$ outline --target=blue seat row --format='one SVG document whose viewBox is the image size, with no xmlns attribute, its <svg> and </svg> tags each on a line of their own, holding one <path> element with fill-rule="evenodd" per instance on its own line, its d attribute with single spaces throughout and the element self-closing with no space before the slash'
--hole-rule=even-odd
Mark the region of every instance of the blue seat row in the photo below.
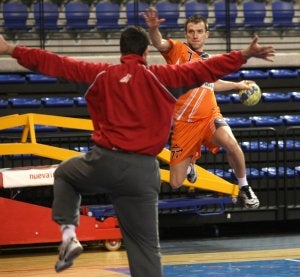
<svg viewBox="0 0 300 277">
<path fill-rule="evenodd" d="M 86 3 L 78 1 L 67 1 L 64 5 L 64 10 L 66 21 L 65 25 L 59 25 L 58 21 L 60 12 L 60 8 L 55 2 L 35 2 L 33 6 L 34 18 L 34 25 L 30 26 L 26 24 L 29 16 L 29 8 L 21 2 L 5 2 L 3 5 L 3 10 L 4 28 L 9 31 L 24 30 L 28 30 L 34 28 L 38 30 L 42 28 L 49 31 L 59 30 L 63 28 L 72 31 L 88 30 L 96 27 L 101 30 L 121 29 L 125 26 L 118 23 L 120 16 L 120 6 L 116 3 L 109 1 L 99 1 L 96 5 L 95 16 L 96 14 L 96 24 L 90 24 L 89 22 L 91 10 L 91 7 Z M 139 12 L 144 11 L 149 5 L 142 2 L 139 3 L 138 11 L 136 14 L 136 9 L 134 1 L 129 1 L 126 5 L 126 9 L 127 25 L 140 24 L 144 22 L 144 20 L 139 21 Z"/>
<path fill-rule="evenodd" d="M 86 106 L 86 101 L 84 97 L 75 97 L 71 98 L 65 97 L 42 97 L 41 99 L 30 97 L 18 97 L 16 98 L 0 99 L 0 108 L 7 108 L 10 106 L 14 108 L 29 108 L 50 107 L 71 107 L 74 105 L 80 107 Z M 228 117 L 228 123 L 235 127 L 245 127 L 253 125 L 253 121 L 264 121 L 264 123 L 267 119 L 270 123 L 273 119 L 274 124 L 276 120 L 279 124 L 283 119 L 283 123 L 287 125 L 295 125 L 299 124 L 299 116 L 295 115 L 287 115 L 279 117 L 281 119 L 268 118 L 264 116 L 262 119 L 259 117 L 248 118 L 240 117 Z M 262 101 L 267 102 L 279 102 L 300 101 L 300 92 L 294 92 L 290 93 L 262 93 Z M 218 104 L 231 103 L 240 103 L 240 99 L 238 94 L 232 94 L 228 95 L 216 94 L 216 97 Z"/>
<path fill-rule="evenodd" d="M 287 92 L 289 93 L 283 92 L 263 92 L 261 97 L 261 101 L 266 102 L 281 102 L 300 101 L 300 91 L 295 91 L 293 92 Z M 235 103 L 241 103 L 240 98 L 238 93 L 234 93 L 226 94 L 217 93 L 215 94 L 218 104 Z"/>
<path fill-rule="evenodd" d="M 245 152 L 272 152 L 276 150 L 276 149 L 280 151 L 299 151 L 300 149 L 300 140 L 296 140 L 288 139 L 290 140 L 267 141 L 255 141 L 257 140 L 249 141 L 244 141 L 240 142 L 240 145 L 244 153 Z M 208 150 L 206 147 L 202 146 L 201 152 L 204 153 L 208 152 Z M 223 148 L 221 148 L 221 152 L 225 152 Z"/>
<path fill-rule="evenodd" d="M 125 27 L 120 25 L 118 21 L 121 16 L 120 5 L 112 1 L 101 1 L 96 4 L 96 17 L 97 23 L 94 25 L 89 24 L 89 20 L 91 9 L 87 3 L 76 1 L 69 1 L 64 4 L 64 9 L 66 21 L 66 26 L 58 26 L 59 9 L 58 5 L 52 2 L 36 2 L 33 7 L 34 11 L 35 26 L 30 26 L 26 25 L 28 15 L 28 7 L 21 2 L 4 2 L 3 7 L 3 11 L 4 27 L 9 30 L 27 30 L 34 27 L 38 29 L 42 27 L 48 30 L 58 30 L 64 27 L 70 30 L 86 30 L 96 27 L 102 30 L 109 29 L 119 29 Z M 242 27 L 249 28 L 270 27 L 290 27 L 299 26 L 292 20 L 295 16 L 295 10 L 294 3 L 280 0 L 277 0 L 272 3 L 272 23 L 265 23 L 266 15 L 266 4 L 263 2 L 252 1 L 248 0 L 243 3 L 243 14 L 244 22 L 241 24 L 236 23 L 238 14 L 237 3 L 232 1 L 229 6 L 230 10 L 230 24 L 231 28 Z M 177 2 L 165 0 L 158 0 L 155 4 L 159 12 L 159 17 L 167 19 L 160 27 L 173 28 L 183 27 L 178 24 L 180 13 L 181 5 Z M 150 5 L 144 2 L 132 0 L 126 3 L 126 13 L 127 21 L 126 25 L 138 24 L 143 26 L 144 22 L 139 13 L 144 10 Z M 196 0 L 189 0 L 184 3 L 185 16 L 187 17 L 196 13 L 208 17 L 209 13 L 209 6 L 207 2 L 200 2 Z M 214 15 L 215 21 L 211 27 L 217 29 L 226 27 L 226 2 L 223 0 L 214 2 Z M 44 14 L 42 19 L 41 11 L 42 9 Z"/>
<path fill-rule="evenodd" d="M 276 78 L 274 79 L 283 78 L 296 78 L 300 76 L 300 69 L 298 68 L 293 69 L 285 68 L 281 68 L 279 69 L 269 69 L 265 70 L 259 69 L 248 69 L 246 70 L 244 69 L 228 75 L 223 78 L 226 79 L 232 80 L 237 79 L 249 79 L 247 80 L 256 79 L 261 79 Z"/>
<path fill-rule="evenodd" d="M 75 97 L 71 98 L 65 97 L 43 97 L 39 99 L 31 97 L 17 97 L 19 98 L 0 99 L 0 108 L 6 108 L 10 105 L 15 108 L 36 108 L 44 106 L 47 107 L 70 107 L 74 105 L 84 107 L 82 106 L 86 106 L 86 101 L 84 97 Z M 299 124 L 299 116 L 295 115 L 285 116 L 281 116 L 280 119 L 272 117 L 260 116 L 250 118 L 236 117 L 229 117 L 228 122 L 236 127 L 243 126 L 251 126 L 253 122 L 267 121 L 275 123 L 278 122 L 278 125 L 283 119 L 285 124 L 292 125 Z M 279 102 L 300 101 L 300 92 L 282 93 L 275 92 L 273 93 L 262 93 L 262 101 L 267 102 Z M 230 94 L 228 95 L 216 94 L 216 99 L 219 104 L 224 103 L 240 103 L 240 99 L 238 94 Z"/>
<path fill-rule="evenodd" d="M 52 77 L 40 74 L 31 74 L 33 73 L 27 74 L 20 74 L 13 73 L 9 74 L 0 74 L 0 84 L 4 84 L 27 83 L 55 83 L 57 82 L 57 78 Z"/>
<path fill-rule="evenodd" d="M 43 125 L 35 124 L 37 125 L 34 125 L 36 133 L 37 132 L 54 132 L 59 131 L 59 128 L 55 126 L 51 126 Z M 22 126 L 17 126 L 19 127 L 7 128 L 9 129 L 0 130 L 0 133 L 21 133 L 23 131 L 24 127 Z"/>
<path fill-rule="evenodd" d="M 285 150 L 290 151 L 299 151 L 300 149 L 300 140 L 281 140 L 275 141 L 275 140 L 270 142 L 262 141 L 244 141 L 240 143 L 241 147 L 245 152 L 249 151 L 270 152 L 274 151 L 276 148 L 281 151 Z"/>
<path fill-rule="evenodd" d="M 300 170 L 299 172 L 296 168 L 292 168 L 280 166 L 281 167 L 265 167 L 260 170 L 265 173 L 265 175 L 272 178 L 283 177 L 285 176 L 290 177 L 295 177 L 296 175 L 300 175 Z"/>
<path fill-rule="evenodd" d="M 256 168 L 251 167 L 246 168 L 246 172 L 248 179 L 260 179 L 266 177 L 272 178 L 276 178 L 280 177 L 282 178 L 285 176 L 292 178 L 293 177 L 300 176 L 300 166 L 297 166 L 293 168 L 281 166 L 277 167 L 273 166 L 268 166 L 270 167 Z M 229 180 L 233 178 L 234 179 L 235 177 L 234 173 L 232 169 L 227 170 L 217 169 L 219 168 L 215 168 L 213 169 L 208 169 L 208 171 L 224 179 Z"/>
<path fill-rule="evenodd" d="M 272 9 L 271 13 L 272 19 L 270 23 L 266 22 L 267 16 L 266 1 L 252 0 L 247 0 L 243 2 L 243 23 L 237 23 L 238 11 L 237 3 L 232 1 L 229 5 L 230 21 L 230 27 L 233 29 L 243 27 L 241 28 L 255 29 L 266 28 L 270 27 L 277 28 L 282 28 L 299 27 L 300 24 L 294 21 L 296 8 L 292 1 L 277 0 L 273 1 L 271 5 Z M 217 1 L 214 5 L 215 15 L 216 21 L 213 27 L 218 29 L 219 28 L 224 28 L 226 25 L 226 5 L 225 1 Z"/>
<path fill-rule="evenodd" d="M 280 150 L 285 150 L 289 151 L 300 150 L 300 140 L 280 140 L 276 141 L 272 141 L 271 143 Z"/>
<path fill-rule="evenodd" d="M 10 106 L 14 108 L 30 108 L 51 107 L 71 107 L 75 106 L 82 107 L 86 106 L 86 101 L 84 97 L 75 97 L 71 98 L 65 97 L 43 97 L 40 99 L 35 98 L 31 97 L 21 97 L 23 98 L 17 97 L 19 98 L 9 98 L 8 100 L 0 99 L 0 108 L 7 108 Z"/>
<path fill-rule="evenodd" d="M 282 78 L 295 78 L 300 77 L 300 69 L 289 69 L 281 68 L 279 69 L 268 69 L 270 70 L 253 69 L 241 70 L 226 76 L 222 79 L 234 80 L 241 79 L 245 79 L 249 80 L 254 79 Z M 52 77 L 34 73 L 26 74 L 22 74 L 10 73 L 8 74 L 0 74 L 0 83 L 26 83 L 24 82 L 33 83 L 53 83 L 57 82 L 57 78 Z"/>
<path fill-rule="evenodd" d="M 263 116 L 251 116 L 247 118 L 245 117 L 234 116 L 230 117 L 225 117 L 225 119 L 231 127 L 263 127 L 271 127 L 283 125 L 288 125 L 292 126 L 296 125 L 300 125 L 300 115 L 289 115 L 275 116 L 265 115 Z"/>
<path fill-rule="evenodd" d="M 262 152 L 270 152 L 274 151 L 275 147 L 274 144 L 263 141 L 244 141 L 240 143 L 241 147 L 242 148 L 244 152 L 253 152 L 257 151 Z"/>
</svg>

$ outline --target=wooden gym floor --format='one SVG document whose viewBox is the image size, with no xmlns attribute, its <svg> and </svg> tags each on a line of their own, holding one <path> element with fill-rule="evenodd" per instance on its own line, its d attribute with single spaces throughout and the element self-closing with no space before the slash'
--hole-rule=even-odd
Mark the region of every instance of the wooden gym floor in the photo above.
<svg viewBox="0 0 300 277">
<path fill-rule="evenodd" d="M 300 277 L 300 235 L 294 233 L 290 234 L 257 234 L 253 235 L 209 238 L 167 239 L 161 241 L 162 252 L 165 277 L 203 277 L 207 276 L 220 277 L 230 276 L 257 277 L 280 277 L 284 276 L 295 277 Z M 114 252 L 109 252 L 98 246 L 96 247 L 86 246 L 84 251 L 71 268 L 57 275 L 53 268 L 57 258 L 57 245 L 50 245 L 24 249 L 10 248 L 1 251 L 0 268 L 0 276 L 6 277 L 17 276 L 28 276 L 38 277 L 42 276 L 103 277 L 114 277 L 129 276 L 126 254 L 124 249 Z"/>
</svg>

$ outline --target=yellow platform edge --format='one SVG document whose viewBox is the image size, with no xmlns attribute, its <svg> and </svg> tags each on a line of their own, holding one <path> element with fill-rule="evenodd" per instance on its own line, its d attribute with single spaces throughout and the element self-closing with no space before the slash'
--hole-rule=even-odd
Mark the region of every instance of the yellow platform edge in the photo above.
<svg viewBox="0 0 300 277">
<path fill-rule="evenodd" d="M 0 155 L 31 154 L 38 156 L 49 158 L 60 161 L 82 154 L 83 153 L 77 151 L 41 144 L 37 142 L 34 125 L 38 125 L 52 126 L 91 131 L 93 130 L 92 120 L 87 119 L 80 119 L 67 117 L 30 113 L 21 115 L 17 114 L 1 117 L 0 118 L 0 130 L 22 126 L 24 127 L 19 143 L 0 143 Z M 185 180 L 183 185 L 188 187 L 211 191 L 237 197 L 239 192 L 239 187 L 211 173 L 198 165 L 195 165 L 198 175 L 197 181 L 193 184 Z M 157 158 L 165 163 L 169 164 L 170 158 L 170 151 L 165 148 L 158 154 Z M 170 170 L 160 169 L 162 182 L 169 182 Z"/>
</svg>

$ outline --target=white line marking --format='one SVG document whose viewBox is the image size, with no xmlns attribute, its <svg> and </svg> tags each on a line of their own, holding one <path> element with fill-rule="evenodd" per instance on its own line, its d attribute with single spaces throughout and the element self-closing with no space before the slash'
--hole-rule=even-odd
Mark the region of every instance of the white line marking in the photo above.
<svg viewBox="0 0 300 277">
<path fill-rule="evenodd" d="M 300 260 L 290 259 L 285 259 L 289 261 L 300 262 Z"/>
</svg>

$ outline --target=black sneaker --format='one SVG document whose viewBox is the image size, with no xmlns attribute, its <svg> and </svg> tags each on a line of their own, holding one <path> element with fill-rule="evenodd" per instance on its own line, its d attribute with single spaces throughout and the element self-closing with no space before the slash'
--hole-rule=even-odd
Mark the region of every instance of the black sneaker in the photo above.
<svg viewBox="0 0 300 277">
<path fill-rule="evenodd" d="M 244 206 L 248 208 L 258 208 L 260 204 L 258 199 L 257 197 L 250 186 L 243 186 L 240 188 L 239 195 L 242 199 L 244 202 Z"/>
<path fill-rule="evenodd" d="M 82 252 L 83 248 L 79 241 L 75 238 L 71 238 L 65 242 L 62 243 L 59 248 L 59 259 L 56 264 L 55 267 L 56 272 L 60 272 L 72 266 L 73 264 L 74 259 L 78 257 Z"/>
<path fill-rule="evenodd" d="M 195 183 L 197 179 L 197 171 L 196 171 L 193 163 L 190 163 L 188 167 L 190 168 L 190 172 L 191 173 L 187 174 L 187 180 L 191 183 Z"/>
</svg>

